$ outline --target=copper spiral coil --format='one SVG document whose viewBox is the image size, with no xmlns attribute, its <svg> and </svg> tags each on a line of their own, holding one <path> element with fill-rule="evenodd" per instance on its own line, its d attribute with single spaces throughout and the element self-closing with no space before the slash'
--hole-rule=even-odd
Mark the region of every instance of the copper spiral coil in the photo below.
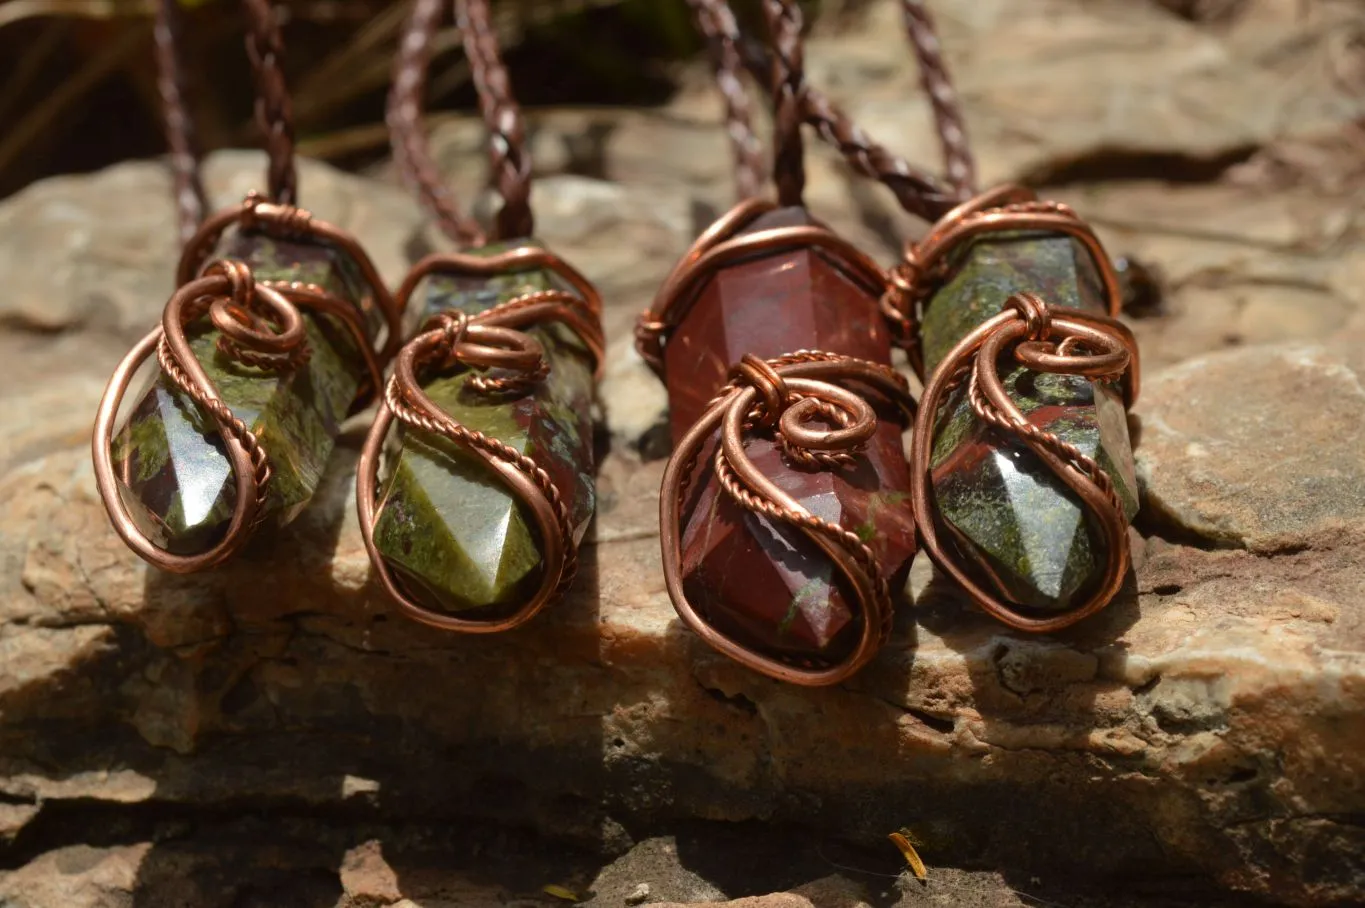
<svg viewBox="0 0 1365 908">
<path fill-rule="evenodd" d="M 660 494 L 660 526 L 665 584 L 681 619 L 708 644 L 744 665 L 782 681 L 811 686 L 835 684 L 857 671 L 871 658 L 889 634 L 893 615 L 891 597 L 874 554 L 857 536 L 816 517 L 760 473 L 744 452 L 744 438 L 757 428 L 773 433 L 784 452 L 798 462 L 838 470 L 875 429 L 877 420 L 868 402 L 849 386 L 876 391 L 913 419 L 914 403 L 904 379 L 888 366 L 823 351 L 800 351 L 767 362 L 748 355 L 733 369 L 732 379 L 678 443 L 666 467 Z M 731 640 L 706 622 L 684 595 L 681 565 L 681 506 L 705 443 L 718 433 L 722 439 L 712 466 L 725 493 L 743 508 L 792 527 L 812 540 L 847 580 L 864 618 L 862 635 L 853 652 L 835 665 L 790 661 L 755 652 Z M 842 270 L 876 297 L 888 287 L 886 276 L 870 258 L 823 226 L 798 226 L 743 233 L 744 227 L 776 205 L 758 198 L 739 203 L 707 229 L 674 268 L 649 308 L 637 321 L 636 342 L 641 356 L 661 378 L 668 334 L 685 316 L 705 280 L 727 264 L 762 253 L 797 247 L 814 247 L 839 261 Z"/>
<path fill-rule="evenodd" d="M 756 428 L 766 426 L 786 451 L 801 450 L 816 458 L 848 456 L 875 433 L 878 419 L 870 403 L 848 385 L 874 390 L 912 414 L 914 406 L 904 379 L 888 367 L 852 357 L 818 351 L 801 351 L 766 362 L 747 355 L 732 374 L 732 380 L 679 442 L 665 469 L 660 496 L 661 543 L 665 584 L 679 617 L 709 645 L 737 662 L 776 679 L 806 686 L 825 686 L 841 682 L 866 664 L 890 635 L 894 613 L 891 593 L 875 554 L 856 534 L 813 514 L 761 472 L 745 453 L 745 440 Z M 712 466 L 724 492 L 742 508 L 795 529 L 819 547 L 842 577 L 859 605 L 863 630 L 853 651 L 835 664 L 791 660 L 757 652 L 727 637 L 700 615 L 685 594 L 682 571 L 681 511 L 701 450 L 718 431 L 721 439 Z M 827 419 L 834 412 L 837 428 L 812 427 L 812 418 Z M 820 460 L 825 468 L 838 468 L 840 460 Z"/>
<path fill-rule="evenodd" d="M 97 487 L 117 533 L 141 558 L 166 571 L 188 573 L 219 564 L 240 549 L 262 518 L 272 471 L 267 447 L 226 404 L 192 350 L 185 327 L 206 316 L 219 332 L 218 350 L 228 358 L 251 367 L 287 372 L 304 366 L 310 353 L 300 309 L 331 316 L 341 323 L 364 360 L 367 381 L 358 392 L 353 408 L 361 406 L 382 386 L 385 351 L 375 349 L 366 313 L 376 305 L 383 313 L 390 337 L 396 337 L 399 313 L 368 258 L 351 236 L 292 207 L 270 204 L 250 195 L 244 204 L 211 216 L 184 247 L 177 271 L 179 287 L 164 308 L 161 324 L 138 342 L 117 367 L 104 392 L 97 413 L 92 443 Z M 214 420 L 223 439 L 236 484 L 236 504 L 224 539 L 209 549 L 193 555 L 176 555 L 159 547 L 141 531 L 122 500 L 111 448 L 119 407 L 137 370 L 153 354 L 166 376 Z M 256 280 L 247 264 L 226 258 L 203 265 L 225 229 L 235 223 L 250 228 L 323 241 L 356 258 L 372 295 L 359 306 L 337 297 L 312 284 Z"/>
<path fill-rule="evenodd" d="M 584 343 L 600 375 L 605 353 L 600 296 L 585 277 L 550 251 L 525 246 L 492 256 L 446 254 L 429 256 L 413 267 L 396 296 L 404 306 L 423 279 L 434 274 L 479 277 L 544 268 L 556 273 L 574 292 L 555 290 L 531 292 L 474 315 L 441 312 L 399 350 L 381 407 L 363 445 L 357 470 L 357 509 L 366 550 L 385 590 L 406 616 L 440 629 L 470 633 L 494 633 L 520 626 L 564 593 L 576 573 L 577 553 L 568 507 L 547 472 L 532 459 L 495 438 L 466 427 L 438 407 L 422 390 L 422 376 L 438 369 L 509 370 L 512 376 L 475 376 L 470 387 L 482 394 L 526 394 L 550 374 L 541 344 L 521 329 L 553 322 L 565 325 Z M 379 468 L 385 441 L 394 421 L 450 440 L 479 457 L 518 500 L 530 510 L 542 542 L 542 585 L 514 614 L 495 620 L 468 620 L 433 610 L 411 598 L 387 565 L 374 540 Z"/>
<path fill-rule="evenodd" d="M 908 245 L 903 262 L 892 272 L 890 288 L 882 300 L 883 311 L 902 336 L 913 367 L 923 378 L 925 365 L 918 343 L 918 327 L 926 300 L 942 280 L 953 252 L 972 238 L 989 232 L 1059 232 L 1076 238 L 1090 254 L 1105 288 L 1108 316 L 1053 306 L 1034 294 L 1014 294 L 1001 311 L 959 341 L 927 379 L 915 425 L 910 459 L 912 509 L 924 550 L 983 609 L 1011 627 L 1034 632 L 1047 632 L 1070 626 L 1104 607 L 1119 589 L 1130 562 L 1127 521 L 1110 478 L 1094 460 L 1055 435 L 1030 424 L 1006 393 L 998 371 L 1000 359 L 1008 354 L 1015 363 L 1035 371 L 1084 376 L 1095 381 L 1120 381 L 1126 407 L 1135 402 L 1141 382 L 1136 338 L 1116 317 L 1122 299 L 1113 266 L 1093 230 L 1066 205 L 1038 201 L 1029 190 L 1007 185 L 963 203 L 943 217 L 920 242 Z M 1094 591 L 1080 606 L 1049 618 L 1029 615 L 979 584 L 940 538 L 944 526 L 930 490 L 933 445 L 940 411 L 965 381 L 968 401 L 976 417 L 1029 448 L 1058 480 L 1075 493 L 1100 528 L 1106 559 L 1105 570 Z"/>
</svg>

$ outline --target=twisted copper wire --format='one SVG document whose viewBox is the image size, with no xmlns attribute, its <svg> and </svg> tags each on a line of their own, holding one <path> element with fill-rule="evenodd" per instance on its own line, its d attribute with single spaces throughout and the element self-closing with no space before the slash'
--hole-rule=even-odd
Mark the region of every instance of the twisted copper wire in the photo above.
<svg viewBox="0 0 1365 908">
<path fill-rule="evenodd" d="M 447 0 L 415 0 L 410 18 L 401 36 L 395 60 L 393 80 L 386 107 L 386 116 L 395 162 L 406 183 L 416 191 L 419 199 L 445 235 L 459 246 L 479 246 L 485 242 L 485 235 L 475 220 L 462 212 L 453 194 L 442 178 L 431 154 L 427 133 L 422 123 L 424 94 L 433 41 Z"/>
<path fill-rule="evenodd" d="M 918 60 L 922 84 L 929 97 L 934 114 L 937 132 L 943 152 L 947 178 L 959 200 L 965 200 L 977 191 L 974 158 L 972 154 L 958 97 L 942 55 L 934 23 L 924 0 L 902 0 L 903 18 L 909 39 Z"/>
<path fill-rule="evenodd" d="M 571 290 L 532 291 L 473 315 L 460 312 L 439 312 L 399 351 L 393 376 L 386 387 L 383 405 L 367 436 L 357 471 L 357 502 L 363 538 L 372 563 L 387 593 L 409 617 L 441 629 L 473 633 L 501 632 L 524 623 L 568 589 L 578 565 L 571 515 L 562 495 L 547 472 L 532 459 L 495 438 L 465 426 L 437 406 L 422 390 L 423 375 L 435 369 L 476 369 L 467 386 L 479 394 L 527 394 L 551 374 L 542 345 L 524 330 L 556 321 L 569 329 L 584 344 L 599 376 L 605 359 L 600 297 L 585 277 L 549 251 L 525 245 L 490 257 L 458 253 L 428 256 L 411 269 L 396 297 L 403 306 L 425 278 L 437 274 L 481 278 L 542 268 L 553 271 Z M 393 420 L 446 439 L 475 453 L 528 509 L 540 526 L 544 577 L 540 589 L 513 614 L 493 621 L 464 619 L 431 610 L 413 599 L 394 576 L 374 540 L 379 463 Z M 481 374 L 486 369 L 497 369 L 503 374 Z"/>
<path fill-rule="evenodd" d="M 726 0 L 688 0 L 699 30 L 706 39 L 713 66 L 716 84 L 724 103 L 726 132 L 730 141 L 734 160 L 736 193 L 739 200 L 758 196 L 766 179 L 766 167 L 762 146 L 753 130 L 750 98 L 741 78 L 745 67 L 740 45 L 741 35 L 732 10 Z"/>
<path fill-rule="evenodd" d="M 274 11 L 268 0 L 242 0 L 247 24 L 246 51 L 252 66 L 256 97 L 255 116 L 263 134 L 268 160 L 268 188 L 270 200 L 282 205 L 295 205 L 297 201 L 297 175 L 295 161 L 295 132 L 292 103 L 281 66 L 283 54 L 283 39 Z"/>
<path fill-rule="evenodd" d="M 186 108 L 185 79 L 178 48 L 182 41 L 183 17 L 177 0 L 157 0 L 153 30 L 156 67 L 156 83 L 160 95 L 163 114 L 163 125 L 169 150 L 180 241 L 186 244 L 194 234 L 209 207 L 200 171 L 200 154 L 192 120 Z"/>
<path fill-rule="evenodd" d="M 774 104 L 774 140 L 773 175 L 778 191 L 779 203 L 784 206 L 798 206 L 802 204 L 805 181 L 804 152 L 801 130 L 804 119 L 806 90 L 804 72 L 804 54 L 801 34 L 803 19 L 800 9 L 793 0 L 763 0 L 762 6 L 772 52 L 769 85 Z"/>
<path fill-rule="evenodd" d="M 496 237 L 506 239 L 530 236 L 535 231 L 530 202 L 532 163 L 527 149 L 524 121 L 512 91 L 509 78 L 500 56 L 496 31 L 492 25 L 487 0 L 456 0 L 456 15 L 483 116 L 489 132 L 488 148 L 494 182 L 504 202 L 496 218 Z"/>
</svg>

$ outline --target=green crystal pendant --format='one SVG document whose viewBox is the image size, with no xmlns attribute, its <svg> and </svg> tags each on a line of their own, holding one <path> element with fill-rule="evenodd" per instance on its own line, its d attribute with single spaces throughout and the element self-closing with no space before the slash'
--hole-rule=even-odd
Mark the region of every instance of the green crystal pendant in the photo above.
<svg viewBox="0 0 1365 908">
<path fill-rule="evenodd" d="M 1048 615 L 1078 606 L 1105 570 L 1106 553 L 1096 548 L 1099 537 L 1083 504 L 1028 447 L 978 420 L 968 404 L 965 386 L 946 399 L 938 422 L 933 449 L 931 481 L 939 513 L 961 549 L 1001 593 L 1018 604 Z M 1102 280 L 1085 245 L 1062 233 L 990 233 L 967 242 L 952 260 L 948 279 L 927 303 L 922 328 L 926 368 L 932 371 L 957 341 L 997 313 L 1012 294 L 1033 292 L 1052 305 L 1104 313 L 1106 309 Z M 1127 518 L 1131 520 L 1138 508 L 1136 477 L 1122 394 L 1113 383 L 1016 368 L 1004 377 L 1005 388 L 1029 422 L 1062 438 L 1099 463 L 1114 483 Z"/>
<path fill-rule="evenodd" d="M 240 364 L 216 349 L 219 335 L 206 316 L 185 328 L 193 350 L 229 408 L 250 427 L 268 453 L 272 470 L 264 514 L 279 525 L 295 517 L 317 488 L 342 423 L 354 401 L 365 370 L 363 353 L 338 318 L 302 310 L 311 355 L 302 367 L 283 373 Z M 217 423 L 164 374 L 157 370 L 139 394 L 125 422 L 113 437 L 112 456 L 124 500 L 139 529 L 154 543 L 175 555 L 189 555 L 208 549 L 224 538 L 236 505 L 236 487 Z M 323 243 L 274 239 L 260 234 L 232 233 L 220 245 L 214 257 L 243 260 L 258 280 L 312 283 L 339 298 L 359 304 L 365 292 L 359 266 L 344 253 Z"/>
<path fill-rule="evenodd" d="M 427 608 L 468 619 L 496 619 L 512 614 L 536 591 L 542 580 L 541 546 L 533 516 L 480 457 L 445 438 L 400 425 L 385 459 L 386 470 L 377 499 L 373 537 L 379 552 L 409 594 Z M 577 545 L 594 511 L 593 452 L 593 361 L 585 345 L 566 327 L 556 323 L 528 329 L 527 333 L 541 343 L 551 371 L 530 393 L 514 395 L 484 394 L 467 385 L 474 372 L 464 370 L 433 377 L 422 386 L 431 400 L 460 424 L 501 441 L 532 460 L 547 472 L 569 508 Z M 445 275 L 430 278 L 422 320 L 440 312 L 456 310 L 473 315 L 526 294 L 550 289 L 569 290 L 551 270 L 537 269 L 485 277 Z M 509 249 L 508 245 L 489 245 L 473 252 L 491 256 Z"/>
</svg>

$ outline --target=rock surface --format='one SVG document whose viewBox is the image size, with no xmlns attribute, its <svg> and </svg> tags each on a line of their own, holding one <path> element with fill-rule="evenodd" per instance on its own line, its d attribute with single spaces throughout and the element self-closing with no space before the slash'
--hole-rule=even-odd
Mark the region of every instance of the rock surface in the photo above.
<svg viewBox="0 0 1365 908">
<path fill-rule="evenodd" d="M 700 77 L 664 112 L 559 112 L 539 118 L 537 142 L 565 144 L 559 170 L 537 184 L 538 233 L 604 290 L 612 359 L 603 388 L 612 439 L 597 485 L 601 504 L 576 593 L 525 629 L 496 639 L 453 638 L 398 620 L 373 584 L 352 511 L 352 476 L 363 420 L 353 422 L 311 508 L 219 572 L 181 579 L 150 571 L 112 534 L 94 491 L 86 439 L 103 378 L 165 302 L 174 255 L 169 180 L 150 162 L 36 185 L 0 205 L 0 354 L 7 364 L 0 445 L 0 834 L 7 840 L 0 903 L 26 907 L 545 904 L 548 883 L 618 906 L 643 881 L 653 904 L 782 893 L 767 904 L 817 903 L 801 888 L 838 870 L 864 886 L 846 904 L 1119 905 L 1137 880 L 1170 903 L 1219 904 L 1202 886 L 1302 905 L 1359 903 L 1365 882 L 1365 586 L 1358 343 L 1365 338 L 1365 238 L 1355 216 L 1365 181 L 1353 119 L 1360 115 L 1359 49 L 1338 37 L 1362 25 L 1353 3 L 1259 0 L 1225 23 L 1194 24 L 1150 3 L 939 3 L 987 177 L 1038 177 L 1096 221 L 1109 248 L 1160 267 L 1168 294 L 1159 315 L 1136 322 L 1149 378 L 1134 423 L 1145 504 L 1131 589 L 1104 615 L 1055 638 L 1023 637 L 965 612 L 917 563 L 908 608 L 888 649 L 854 682 L 823 692 L 784 688 L 719 659 L 678 627 L 659 578 L 656 491 L 662 465 L 638 454 L 663 415 L 663 393 L 629 348 L 630 322 L 707 214 L 727 199 L 725 144 Z M 935 156 L 889 1 L 841 25 L 822 22 L 809 50 L 813 79 L 856 107 L 867 128 L 923 162 Z M 392 283 L 412 256 L 439 245 L 399 189 L 305 164 L 302 198 L 319 215 L 358 232 Z M 809 198 L 821 218 L 887 262 L 912 222 L 890 214 L 882 194 L 816 154 Z M 220 154 L 210 162 L 209 186 L 230 204 L 261 174 L 256 155 Z M 921 838 L 931 881 L 891 891 L 899 858 L 884 836 L 905 825 Z M 675 834 L 677 872 L 647 876 L 585 855 L 662 855 L 659 831 Z M 772 848 L 767 864 L 736 843 Z"/>
</svg>

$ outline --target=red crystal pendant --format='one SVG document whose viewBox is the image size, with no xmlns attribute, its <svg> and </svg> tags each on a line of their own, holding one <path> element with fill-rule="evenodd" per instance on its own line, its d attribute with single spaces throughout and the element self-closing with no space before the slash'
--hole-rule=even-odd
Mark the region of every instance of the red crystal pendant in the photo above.
<svg viewBox="0 0 1365 908">
<path fill-rule="evenodd" d="M 858 644 L 864 618 L 860 604 L 826 554 L 802 533 L 738 506 L 722 488 L 712 468 L 715 440 L 701 451 L 681 511 L 683 591 L 698 612 L 714 628 L 744 647 L 798 661 L 838 662 Z M 663 359 L 675 445 L 700 416 L 744 353 L 770 360 L 800 350 L 819 350 L 890 365 L 890 343 L 875 295 L 852 278 L 836 260 L 811 245 L 764 252 L 717 270 L 704 281 L 682 319 L 668 336 Z M 902 586 L 915 545 L 914 524 L 907 506 L 909 478 L 902 445 L 903 419 L 891 403 L 869 394 L 879 418 L 876 433 L 850 464 L 834 469 L 789 461 L 773 438 L 760 432 L 748 442 L 747 456 L 773 481 L 812 513 L 855 534 L 871 549 L 893 590 Z M 742 233 L 819 224 L 802 208 L 783 208 L 758 216 Z"/>
</svg>

